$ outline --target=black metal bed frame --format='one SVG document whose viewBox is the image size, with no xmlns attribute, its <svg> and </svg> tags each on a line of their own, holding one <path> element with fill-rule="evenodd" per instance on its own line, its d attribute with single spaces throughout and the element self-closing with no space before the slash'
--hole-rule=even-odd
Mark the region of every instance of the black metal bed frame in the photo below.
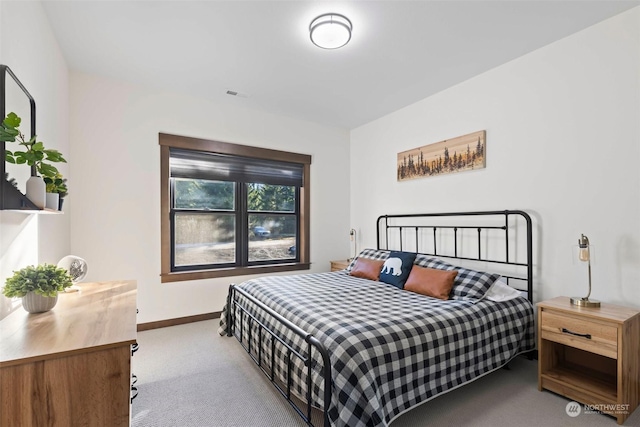
<svg viewBox="0 0 640 427">
<path fill-rule="evenodd" d="M 376 223 L 377 244 L 378 249 L 383 249 L 381 227 L 384 231 L 385 242 L 384 249 L 389 250 L 390 230 L 398 229 L 400 251 L 403 247 L 403 231 L 410 230 L 415 233 L 415 251 L 427 255 L 432 256 L 515 266 L 520 268 L 526 267 L 526 276 L 502 276 L 508 279 L 527 281 L 527 298 L 533 303 L 533 277 L 532 222 L 530 217 L 526 212 L 518 210 L 505 210 L 503 211 L 492 211 L 391 215 L 379 216 Z M 279 392 L 300 416 L 308 426 L 312 426 L 312 350 L 316 350 L 322 359 L 322 379 L 324 386 L 323 426 L 330 427 L 328 414 L 332 393 L 332 369 L 328 351 L 320 341 L 235 285 L 231 283 L 227 300 L 227 335 L 236 337 L 246 351 Z M 520 216 L 526 221 L 526 263 L 522 262 L 510 261 L 509 234 L 510 218 Z M 240 296 L 258 307 L 271 318 L 304 340 L 307 349 L 297 350 L 284 339 L 266 325 L 238 298 Z M 492 259 L 482 255 L 482 230 L 504 230 L 506 245 L 504 259 Z M 296 404 L 292 390 L 292 358 L 300 359 L 306 368 L 306 409 L 302 409 Z M 418 222 L 427 218 L 445 218 L 448 217 L 502 217 L 504 221 L 496 225 L 471 225 L 464 223 L 453 225 L 431 225 Z M 477 230 L 478 253 L 476 257 L 459 256 L 458 245 L 458 230 L 473 229 Z M 275 347 L 276 341 L 286 348 L 286 363 L 287 367 L 286 384 L 282 384 L 275 376 Z M 438 236 L 436 231 L 440 229 L 453 230 L 453 254 L 438 252 Z M 433 249 L 431 253 L 419 251 L 421 236 L 425 230 L 433 230 Z M 268 367 L 263 366 L 263 352 L 262 345 L 265 335 L 270 341 L 270 362 Z M 257 349 L 252 349 L 253 327 L 257 327 Z M 416 224 L 397 224 L 393 222 L 405 219 L 416 219 Z M 235 322 L 238 315 L 240 325 L 237 333 Z M 244 321 L 248 322 L 245 335 Z"/>
<path fill-rule="evenodd" d="M 399 250 L 403 250 L 404 237 L 403 232 L 413 232 L 415 240 L 415 252 L 440 258 L 449 258 L 468 261 L 507 265 L 518 267 L 526 267 L 526 275 L 520 276 L 501 274 L 506 280 L 508 285 L 510 278 L 527 282 L 526 291 L 528 300 L 533 303 L 533 273 L 532 222 L 531 218 L 526 212 L 519 210 L 505 210 L 503 211 L 491 211 L 394 215 L 385 215 L 378 217 L 376 225 L 378 249 L 383 249 L 381 228 L 384 229 L 385 244 L 383 248 L 389 250 L 389 230 L 398 230 L 399 242 Z M 525 220 L 526 232 L 526 262 L 518 262 L 510 259 L 510 228 L 515 225 L 510 220 L 515 217 L 520 217 Z M 472 225 L 464 223 L 456 224 L 437 225 L 421 223 L 411 224 L 394 224 L 393 220 L 453 217 L 479 217 L 493 217 L 495 224 L 489 225 Z M 500 230 L 504 232 L 504 242 L 505 246 L 504 257 L 495 259 L 482 256 L 482 230 Z M 465 256 L 459 254 L 458 242 L 459 238 L 458 230 L 477 230 L 477 257 Z M 453 230 L 453 253 L 438 252 L 438 230 Z M 431 253 L 428 249 L 422 250 L 420 243 L 427 230 L 432 230 L 432 246 Z"/>
<path fill-rule="evenodd" d="M 328 410 L 331 400 L 332 388 L 331 365 L 328 352 L 322 343 L 312 335 L 306 332 L 247 293 L 233 284 L 229 288 L 227 307 L 227 336 L 235 335 L 242 346 L 279 392 L 308 425 L 312 426 L 312 405 L 311 400 L 312 378 L 312 349 L 314 348 L 321 354 L 323 367 L 322 374 L 324 385 L 324 406 L 323 410 L 324 426 L 329 427 Z M 306 352 L 302 353 L 294 348 L 275 332 L 262 322 L 244 305 L 235 297 L 239 294 L 268 314 L 275 320 L 304 340 L 307 345 Z M 307 388 L 306 405 L 306 413 L 301 410 L 293 399 L 291 389 L 292 356 L 301 360 L 306 368 L 306 384 Z M 275 347 L 276 341 L 283 345 L 287 350 L 287 369 L 286 392 L 275 377 Z M 270 370 L 264 369 L 262 362 L 262 351 L 263 329 L 270 338 Z M 254 322 L 258 327 L 258 342 L 257 356 L 251 349 L 252 329 Z M 240 334 L 235 334 L 235 318 L 240 310 Z M 246 341 L 244 335 L 244 321 L 246 317 L 248 324 Z"/>
</svg>

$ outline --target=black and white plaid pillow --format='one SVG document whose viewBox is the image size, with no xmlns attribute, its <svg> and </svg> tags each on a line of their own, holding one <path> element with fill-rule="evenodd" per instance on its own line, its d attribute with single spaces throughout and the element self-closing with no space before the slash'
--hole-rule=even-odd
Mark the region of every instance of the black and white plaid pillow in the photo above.
<svg viewBox="0 0 640 427">
<path fill-rule="evenodd" d="M 452 299 L 465 300 L 470 300 L 476 302 L 483 299 L 489 289 L 501 275 L 477 271 L 464 268 L 456 268 L 458 272 L 450 295 Z"/>
<path fill-rule="evenodd" d="M 353 259 L 346 269 L 346 271 L 350 272 L 358 259 L 359 258 L 371 259 L 376 260 L 386 260 L 389 256 L 390 250 L 367 249 L 363 249 L 357 257 Z"/>
<path fill-rule="evenodd" d="M 458 270 L 450 295 L 450 299 L 463 300 L 467 300 L 477 302 L 483 298 L 489 289 L 500 276 L 497 274 L 492 274 L 454 266 L 436 258 L 429 257 L 425 255 L 418 255 L 415 260 L 415 264 L 423 267 L 445 270 Z"/>
<path fill-rule="evenodd" d="M 445 270 L 451 270 L 456 268 L 456 267 L 441 260 L 437 258 L 432 257 L 422 254 L 418 254 L 413 264 L 423 267 L 427 268 L 431 268 Z"/>
</svg>

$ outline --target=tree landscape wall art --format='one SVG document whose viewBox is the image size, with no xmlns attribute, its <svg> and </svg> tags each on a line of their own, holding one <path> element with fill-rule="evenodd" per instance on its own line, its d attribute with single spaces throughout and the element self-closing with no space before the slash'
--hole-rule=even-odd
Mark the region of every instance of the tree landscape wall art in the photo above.
<svg viewBox="0 0 640 427">
<path fill-rule="evenodd" d="M 486 168 L 486 130 L 480 131 L 398 153 L 397 158 L 397 181 L 402 181 L 417 178 L 429 177 L 471 170 Z"/>
</svg>

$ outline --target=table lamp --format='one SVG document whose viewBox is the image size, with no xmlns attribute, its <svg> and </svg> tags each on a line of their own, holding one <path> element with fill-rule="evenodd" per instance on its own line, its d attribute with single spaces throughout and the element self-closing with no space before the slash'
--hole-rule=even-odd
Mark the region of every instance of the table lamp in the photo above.
<svg viewBox="0 0 640 427">
<path fill-rule="evenodd" d="M 348 260 L 350 261 L 354 259 L 357 255 L 357 245 L 356 230 L 354 229 L 350 229 L 350 241 L 353 242 L 353 256 Z"/>
<path fill-rule="evenodd" d="M 584 298 L 574 297 L 571 298 L 571 304 L 583 307 L 600 307 L 601 303 L 595 300 L 590 300 L 589 297 L 591 293 L 592 286 L 591 279 L 591 262 L 590 243 L 588 237 L 582 234 L 578 241 L 578 259 L 582 262 L 587 262 L 588 266 L 588 284 L 589 282 L 588 294 Z"/>
</svg>

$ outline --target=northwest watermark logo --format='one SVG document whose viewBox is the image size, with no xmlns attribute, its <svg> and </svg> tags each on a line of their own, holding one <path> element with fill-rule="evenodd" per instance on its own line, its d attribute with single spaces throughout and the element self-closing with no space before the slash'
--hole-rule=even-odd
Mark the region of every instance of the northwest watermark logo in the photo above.
<svg viewBox="0 0 640 427">
<path fill-rule="evenodd" d="M 629 414 L 629 410 L 630 406 L 629 404 L 584 404 L 584 414 L 601 413 L 605 413 L 615 415 L 625 414 Z"/>
<path fill-rule="evenodd" d="M 567 415 L 571 417 L 578 417 L 584 410 L 584 414 L 600 414 L 604 413 L 612 415 L 629 414 L 629 404 L 585 404 L 583 407 L 579 402 L 571 401 L 566 406 L 565 410 Z"/>
<path fill-rule="evenodd" d="M 565 410 L 567 415 L 571 417 L 575 417 L 579 416 L 582 410 L 582 408 L 580 404 L 574 401 L 570 401 L 566 406 Z"/>
</svg>

